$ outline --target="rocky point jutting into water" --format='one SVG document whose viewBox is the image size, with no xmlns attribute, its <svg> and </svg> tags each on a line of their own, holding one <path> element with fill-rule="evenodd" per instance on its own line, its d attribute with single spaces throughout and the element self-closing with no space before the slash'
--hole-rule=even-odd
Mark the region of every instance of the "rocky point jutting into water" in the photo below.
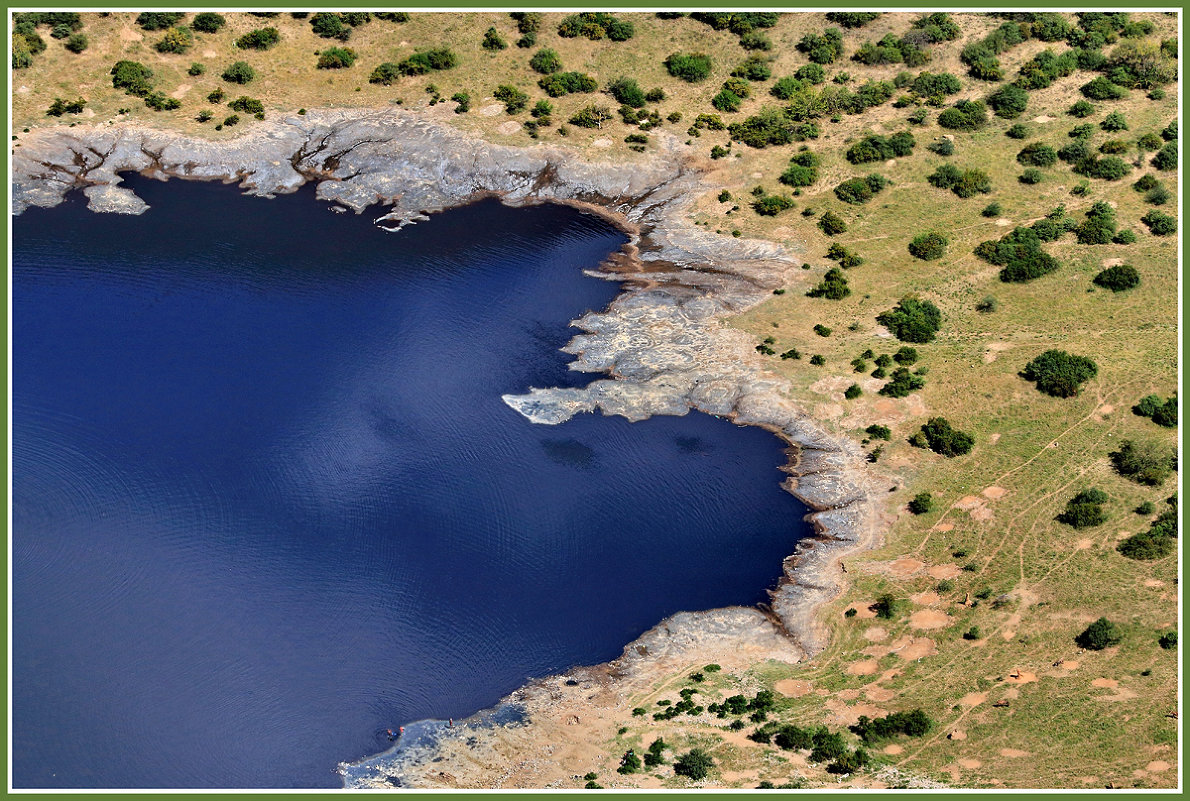
<svg viewBox="0 0 1190 801">
<path fill-rule="evenodd" d="M 431 747 L 406 748 L 344 768 L 345 781 L 351 786 L 542 786 L 569 779 L 565 748 L 577 759 L 613 731 L 625 697 L 660 673 L 702 659 L 740 667 L 770 658 L 794 663 L 825 646 L 825 630 L 813 617 L 815 607 L 838 591 L 835 562 L 841 553 L 873 543 L 881 521 L 876 499 L 889 485 L 867 470 L 858 446 L 827 433 L 787 395 L 788 384 L 765 370 L 748 337 L 724 320 L 765 299 L 773 288 L 792 281 L 797 265 L 779 244 L 720 236 L 696 227 L 687 216 L 695 198 L 711 189 L 664 137 L 657 157 L 630 163 L 589 163 L 560 148 L 495 146 L 406 113 L 393 111 L 326 111 L 272 121 L 227 144 L 132 126 L 49 128 L 25 137 L 13 157 L 13 210 L 57 205 L 71 189 L 81 188 L 94 211 L 138 214 L 147 206 L 120 184 L 119 172 L 238 182 L 246 192 L 263 196 L 291 192 L 308 181 L 317 181 L 318 197 L 358 212 L 378 203 L 392 207 L 376 223 L 393 230 L 442 210 L 492 195 L 511 205 L 552 201 L 577 205 L 613 220 L 634 238 L 624 254 L 608 263 L 606 275 L 625 282 L 622 294 L 606 309 L 575 321 L 582 330 L 564 349 L 576 357 L 571 369 L 609 375 L 580 388 L 531 388 L 503 400 L 533 422 L 553 425 L 594 409 L 635 420 L 696 409 L 774 431 L 792 445 L 787 489 L 816 510 L 811 516 L 818 535 L 786 560 L 784 581 L 772 594 L 771 612 L 739 608 L 674 615 L 645 634 L 612 663 L 533 683 L 510 698 L 529 725 L 491 726 L 479 719 L 441 734 Z M 557 744 L 546 758 L 533 749 L 546 742 Z"/>
</svg>

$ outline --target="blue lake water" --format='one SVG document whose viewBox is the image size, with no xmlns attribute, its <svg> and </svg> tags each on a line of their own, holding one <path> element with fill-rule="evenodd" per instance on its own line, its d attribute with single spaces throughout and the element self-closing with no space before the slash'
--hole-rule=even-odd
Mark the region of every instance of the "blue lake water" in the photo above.
<svg viewBox="0 0 1190 801">
<path fill-rule="evenodd" d="M 371 215 L 334 214 L 308 190 L 272 200 L 249 198 L 224 185 L 130 180 L 153 208 L 140 217 L 91 214 L 77 196 L 55 210 L 33 209 L 13 223 L 12 783 L 18 787 L 336 787 L 335 765 L 385 749 L 384 729 L 426 717 L 466 717 L 534 677 L 614 658 L 625 644 L 672 612 L 762 602 L 798 538 L 808 533 L 803 506 L 779 488 L 784 452 L 775 436 L 699 414 L 640 422 L 588 414 L 556 427 L 532 425 L 501 401 L 500 394 L 597 378 L 567 370 L 568 321 L 613 299 L 618 287 L 583 274 L 626 240 L 605 222 L 560 206 L 511 210 L 491 201 L 446 213 L 394 235 L 376 228 Z"/>
</svg>

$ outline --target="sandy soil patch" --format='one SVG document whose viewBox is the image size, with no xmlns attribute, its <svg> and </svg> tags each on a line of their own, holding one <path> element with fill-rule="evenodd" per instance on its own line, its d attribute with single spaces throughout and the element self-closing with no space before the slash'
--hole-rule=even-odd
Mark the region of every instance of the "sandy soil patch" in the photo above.
<svg viewBox="0 0 1190 801">
<path fill-rule="evenodd" d="M 811 682 L 805 680 L 791 679 L 787 679 L 775 683 L 774 688 L 777 692 L 788 697 L 800 697 L 807 694 L 812 690 L 812 686 Z"/>
<path fill-rule="evenodd" d="M 1006 227 L 1012 224 L 1011 220 L 1004 218 L 1000 218 L 996 220 L 995 226 L 1000 227 Z"/>
<path fill-rule="evenodd" d="M 861 601 L 849 606 L 848 610 L 852 609 L 856 610 L 855 618 L 860 619 L 874 619 L 876 615 L 871 606 L 876 602 L 872 601 Z"/>
<path fill-rule="evenodd" d="M 878 669 L 878 662 L 874 659 L 855 662 L 848 666 L 845 672 L 850 675 L 871 675 L 876 673 Z"/>
<path fill-rule="evenodd" d="M 1094 543 L 1092 539 L 1088 538 L 1082 538 L 1077 541 L 1075 546 L 1077 550 L 1084 550 L 1088 549 L 1092 547 Z"/>
<path fill-rule="evenodd" d="M 928 609 L 923 609 L 910 615 L 909 620 L 909 624 L 914 628 L 925 630 L 931 630 L 945 628 L 951 625 L 954 621 L 952 617 L 945 613 L 938 610 Z"/>
<path fill-rule="evenodd" d="M 846 411 L 842 405 L 837 403 L 823 403 L 815 406 L 815 416 L 820 419 L 831 420 L 835 420 L 844 415 Z"/>
<path fill-rule="evenodd" d="M 968 693 L 959 700 L 959 704 L 965 706 L 976 706 L 987 701 L 987 693 L 983 692 L 978 692 L 976 693 Z"/>
<path fill-rule="evenodd" d="M 1155 760 L 1146 765 L 1145 770 L 1151 772 L 1163 772 L 1168 770 L 1173 766 L 1169 762 L 1161 760 Z"/>
<path fill-rule="evenodd" d="M 948 739 L 956 741 L 962 741 L 967 739 L 967 735 L 965 731 L 956 729 L 952 731 L 947 735 Z"/>
<path fill-rule="evenodd" d="M 875 686 L 870 686 L 864 690 L 864 695 L 868 700 L 879 703 L 891 700 L 896 696 L 895 692 L 886 688 Z"/>
<path fill-rule="evenodd" d="M 218 57 L 217 51 L 211 50 L 204 50 L 202 53 L 203 57 L 208 58 L 214 58 Z"/>
<path fill-rule="evenodd" d="M 611 139 L 606 137 L 595 139 L 592 143 L 592 147 L 596 148 L 605 149 L 610 148 L 613 144 Z"/>
<path fill-rule="evenodd" d="M 1033 119 L 1033 122 L 1040 123 L 1047 123 L 1052 121 L 1056 118 L 1051 116 L 1046 115 L 1042 115 Z"/>
<path fill-rule="evenodd" d="M 889 566 L 889 572 L 895 576 L 902 577 L 910 576 L 923 568 L 925 563 L 915 559 L 909 558 L 903 558 L 892 562 Z"/>
<path fill-rule="evenodd" d="M 1164 581 L 1156 579 L 1148 579 L 1144 581 L 1144 586 L 1152 588 L 1157 588 L 1162 587 L 1166 584 Z"/>
<path fill-rule="evenodd" d="M 897 755 L 903 753 L 903 747 L 895 744 L 886 745 L 882 750 L 883 753 L 889 755 Z"/>
<path fill-rule="evenodd" d="M 994 444 L 1001 438 L 1001 434 L 997 433 L 993 433 L 989 438 L 989 444 Z"/>
<path fill-rule="evenodd" d="M 845 701 L 852 701 L 857 700 L 860 696 L 860 689 L 851 688 L 839 691 L 834 695 L 839 699 Z"/>
<path fill-rule="evenodd" d="M 993 363 L 998 357 L 999 353 L 1010 349 L 1014 346 L 1008 343 L 998 342 L 993 342 L 986 345 L 987 349 L 983 357 L 984 363 Z"/>
<path fill-rule="evenodd" d="M 960 576 L 962 571 L 958 565 L 951 564 L 933 566 L 927 570 L 928 575 L 936 579 L 951 579 Z"/>
<path fill-rule="evenodd" d="M 983 505 L 972 509 L 969 512 L 972 519 L 983 522 L 993 519 L 994 515 L 990 509 Z"/>
<path fill-rule="evenodd" d="M 863 634 L 864 638 L 872 642 L 880 642 L 886 639 L 889 633 L 882 627 L 876 625 L 865 630 Z"/>
<path fill-rule="evenodd" d="M 1007 489 L 993 485 L 984 489 L 981 494 L 990 500 L 998 500 L 1007 494 Z"/>
<path fill-rule="evenodd" d="M 120 35 L 120 40 L 123 42 L 137 42 L 143 40 L 143 35 L 129 27 L 121 28 Z"/>
<path fill-rule="evenodd" d="M 948 532 L 954 529 L 954 524 L 950 523 L 939 523 L 934 526 L 934 530 L 941 532 Z"/>
<path fill-rule="evenodd" d="M 972 495 L 967 495 L 955 502 L 954 507 L 963 510 L 968 510 L 983 505 L 983 501 L 978 496 Z"/>
<path fill-rule="evenodd" d="M 508 121 L 498 126 L 499 133 L 506 135 L 511 135 L 517 133 L 521 128 L 520 123 L 513 121 Z"/>
<path fill-rule="evenodd" d="M 936 644 L 931 638 L 912 638 L 900 648 L 895 648 L 891 651 L 899 657 L 906 660 L 914 660 L 937 654 Z"/>
<path fill-rule="evenodd" d="M 888 645 L 881 645 L 877 644 L 862 649 L 861 653 L 868 656 L 878 659 L 886 655 L 892 651 Z"/>
<path fill-rule="evenodd" d="M 827 719 L 839 725 L 850 726 L 858 722 L 859 716 L 866 716 L 870 718 L 876 718 L 886 715 L 887 711 L 871 704 L 858 704 L 854 706 L 848 706 L 840 700 L 830 699 L 825 704 L 826 708 L 832 713 Z"/>
<path fill-rule="evenodd" d="M 179 99 L 183 98 L 192 87 L 191 85 L 183 83 L 178 86 L 170 95 L 171 98 Z"/>
<path fill-rule="evenodd" d="M 964 768 L 973 770 L 981 767 L 983 763 L 979 760 L 971 758 L 966 758 L 958 760 L 958 764 Z"/>
<path fill-rule="evenodd" d="M 480 111 L 481 115 L 488 117 L 496 116 L 504 110 L 504 105 L 497 103 L 493 104 L 490 104 L 481 108 Z"/>
<path fill-rule="evenodd" d="M 1080 666 L 1080 662 L 1073 660 L 1063 660 L 1056 666 L 1064 670 L 1071 671 L 1078 669 Z"/>
<path fill-rule="evenodd" d="M 1030 753 L 1022 750 L 1009 748 L 999 750 L 999 754 L 1004 757 L 1011 758 L 1018 758 L 1030 756 Z"/>
<path fill-rule="evenodd" d="M 1029 671 L 1013 670 L 1004 680 L 1010 684 L 1022 685 L 1038 681 L 1037 674 Z"/>
<path fill-rule="evenodd" d="M 1118 681 L 1116 680 L 1105 678 L 1096 678 L 1091 682 L 1091 686 L 1098 688 L 1111 689 L 1116 689 L 1118 686 Z"/>
<path fill-rule="evenodd" d="M 1006 699 L 1011 700 L 1019 698 L 1020 692 L 1019 687 L 1011 687 L 1004 692 L 1003 698 Z"/>
<path fill-rule="evenodd" d="M 933 591 L 924 591 L 910 596 L 910 600 L 917 605 L 927 606 L 937 603 L 940 599 L 937 593 Z"/>
<path fill-rule="evenodd" d="M 885 162 L 885 166 L 891 167 L 896 165 L 896 159 L 890 159 Z"/>
</svg>

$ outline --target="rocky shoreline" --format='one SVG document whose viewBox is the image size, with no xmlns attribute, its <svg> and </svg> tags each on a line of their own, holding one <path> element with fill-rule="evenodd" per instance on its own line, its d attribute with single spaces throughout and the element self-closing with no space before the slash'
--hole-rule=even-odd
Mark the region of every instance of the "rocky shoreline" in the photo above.
<svg viewBox="0 0 1190 801">
<path fill-rule="evenodd" d="M 814 611 L 841 590 L 838 559 L 846 553 L 875 544 L 882 526 L 881 500 L 891 486 L 868 469 L 858 445 L 827 432 L 788 396 L 788 384 L 766 370 L 747 336 L 724 322 L 801 274 L 796 261 L 778 244 L 719 236 L 693 225 L 688 214 L 697 196 L 711 190 L 672 138 L 660 137 L 660 151 L 649 160 L 604 164 L 583 161 L 570 151 L 544 146 L 518 148 L 490 144 L 415 115 L 395 110 L 313 111 L 261 124 L 235 141 L 219 143 L 133 126 L 49 128 L 24 136 L 13 154 L 13 212 L 59 204 L 68 191 L 82 188 L 93 211 L 138 214 L 148 207 L 120 183 L 119 172 L 238 183 L 247 193 L 267 196 L 290 192 L 313 180 L 320 198 L 358 213 L 378 203 L 391 207 L 376 223 L 395 230 L 440 211 L 494 195 L 511 206 L 560 201 L 602 215 L 628 232 L 633 242 L 605 266 L 606 275 L 624 282 L 624 290 L 607 309 L 574 322 L 582 331 L 563 350 L 576 356 L 571 369 L 608 375 L 580 388 L 534 388 L 503 400 L 534 423 L 559 424 L 577 413 L 598 410 L 637 421 L 655 414 L 683 414 L 694 409 L 773 431 L 791 445 L 785 488 L 809 506 L 818 537 L 804 540 L 784 564 L 785 577 L 771 597 L 771 611 L 738 608 L 674 615 L 627 646 L 619 660 L 532 683 L 504 702 L 523 710 L 532 724 L 494 727 L 475 719 L 434 740 L 434 748 L 398 750 L 342 769 L 348 786 L 471 786 L 465 771 L 490 772 L 501 760 L 521 766 L 485 780 L 487 786 L 541 786 L 561 780 L 545 768 L 530 770 L 514 757 L 516 736 L 502 749 L 492 742 L 490 763 L 474 761 L 495 733 L 544 726 L 575 698 L 599 695 L 610 709 L 650 676 L 704 659 L 724 664 L 771 658 L 794 663 L 824 649 L 828 634 Z M 455 744 L 457 770 L 441 767 Z"/>
</svg>

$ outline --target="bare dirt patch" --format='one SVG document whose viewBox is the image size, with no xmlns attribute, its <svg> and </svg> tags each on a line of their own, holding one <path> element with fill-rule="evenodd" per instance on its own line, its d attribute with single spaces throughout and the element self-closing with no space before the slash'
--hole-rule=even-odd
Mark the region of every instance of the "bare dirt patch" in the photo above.
<svg viewBox="0 0 1190 801">
<path fill-rule="evenodd" d="M 504 110 L 504 106 L 498 103 L 494 103 L 483 107 L 480 110 L 481 115 L 488 117 L 496 116 Z"/>
<path fill-rule="evenodd" d="M 1008 684 L 1022 685 L 1038 681 L 1038 674 L 1029 671 L 1014 670 L 1004 679 Z"/>
<path fill-rule="evenodd" d="M 973 770 L 982 767 L 982 762 L 979 760 L 971 758 L 966 758 L 958 760 L 958 764 L 964 768 Z"/>
<path fill-rule="evenodd" d="M 1008 343 L 998 342 L 992 342 L 987 345 L 987 349 L 983 357 L 984 363 L 991 363 L 997 360 L 999 353 L 1010 349 L 1014 346 Z"/>
<path fill-rule="evenodd" d="M 954 529 L 954 524 L 950 523 L 939 523 L 934 526 L 934 530 L 941 532 L 948 532 Z M 936 569 L 935 567 L 930 570 Z"/>
<path fill-rule="evenodd" d="M 1166 584 L 1164 581 L 1157 579 L 1148 579 L 1144 581 L 1144 586 L 1152 588 L 1157 588 L 1162 587 Z"/>
<path fill-rule="evenodd" d="M 891 700 L 896 696 L 895 692 L 886 688 L 875 686 L 870 686 L 864 690 L 864 695 L 868 700 L 879 703 Z"/>
<path fill-rule="evenodd" d="M 952 731 L 947 735 L 948 739 L 956 741 L 962 741 L 967 739 L 967 735 L 965 731 L 957 729 Z"/>
<path fill-rule="evenodd" d="M 998 218 L 995 223 L 997 227 L 1006 227 L 1012 224 L 1012 220 L 1005 218 Z"/>
<path fill-rule="evenodd" d="M 910 596 L 910 600 L 917 605 L 926 606 L 937 603 L 940 599 L 937 593 L 933 591 L 924 591 Z"/>
<path fill-rule="evenodd" d="M 1105 678 L 1097 678 L 1091 681 L 1091 686 L 1098 688 L 1111 689 L 1117 689 L 1119 682 L 1116 680 Z"/>
<path fill-rule="evenodd" d="M 875 601 L 861 601 L 848 606 L 848 610 L 854 609 L 856 613 L 854 617 L 858 619 L 874 619 L 876 614 L 871 608 Z"/>
<path fill-rule="evenodd" d="M 965 706 L 976 706 L 987 701 L 987 693 L 983 692 L 978 692 L 976 693 L 968 693 L 959 700 L 959 704 Z"/>
<path fill-rule="evenodd" d="M 177 99 L 182 99 L 192 87 L 191 85 L 183 83 L 178 86 L 177 89 L 170 93 L 170 97 Z"/>
<path fill-rule="evenodd" d="M 903 747 L 895 744 L 886 745 L 882 750 L 883 753 L 889 755 L 897 755 L 903 753 Z"/>
<path fill-rule="evenodd" d="M 925 563 L 915 559 L 909 558 L 902 558 L 892 562 L 889 566 L 889 571 L 893 576 L 904 577 L 909 576 L 921 570 L 925 565 Z"/>
<path fill-rule="evenodd" d="M 1004 748 L 999 751 L 999 754 L 1004 757 L 1011 758 L 1018 758 L 1030 756 L 1030 753 L 1022 750 L 1010 748 Z"/>
<path fill-rule="evenodd" d="M 1005 488 L 993 485 L 984 489 L 981 494 L 990 500 L 998 500 L 1008 493 Z"/>
<path fill-rule="evenodd" d="M 1051 116 L 1046 115 L 1042 115 L 1033 119 L 1033 122 L 1040 123 L 1044 124 L 1052 121 L 1056 118 Z"/>
<path fill-rule="evenodd" d="M 927 574 L 936 579 L 952 579 L 961 575 L 962 571 L 958 565 L 951 564 L 933 566 L 927 570 Z"/>
<path fill-rule="evenodd" d="M 972 495 L 967 495 L 955 502 L 954 507 L 963 510 L 968 510 L 980 506 L 984 503 L 978 496 Z"/>
<path fill-rule="evenodd" d="M 1161 760 L 1155 760 L 1146 765 L 1145 770 L 1151 772 L 1163 772 L 1168 770 L 1173 766 L 1169 762 Z"/>
<path fill-rule="evenodd" d="M 1080 538 L 1076 543 L 1076 550 L 1084 550 L 1088 549 L 1092 547 L 1094 543 L 1092 539 L 1086 538 Z"/>
<path fill-rule="evenodd" d="M 870 660 L 863 660 L 855 662 L 848 666 L 845 672 L 850 675 L 870 675 L 875 674 L 878 670 L 878 662 L 874 659 Z"/>
<path fill-rule="evenodd" d="M 901 658 L 907 660 L 914 660 L 937 654 L 936 644 L 931 638 L 911 638 L 903 647 L 895 648 L 891 651 Z"/>
<path fill-rule="evenodd" d="M 811 682 L 805 680 L 791 679 L 787 679 L 775 683 L 774 688 L 777 692 L 787 697 L 800 697 L 807 694 L 813 689 Z"/>
<path fill-rule="evenodd" d="M 910 615 L 909 620 L 909 624 L 914 628 L 922 630 L 932 630 L 945 628 L 953 624 L 954 620 L 951 616 L 938 610 L 928 609 L 923 609 Z"/>
<path fill-rule="evenodd" d="M 520 123 L 513 121 L 509 121 L 501 124 L 498 128 L 499 133 L 506 135 L 511 135 L 517 133 L 521 128 Z"/>
<path fill-rule="evenodd" d="M 839 699 L 848 702 L 857 700 L 860 696 L 860 690 L 855 688 L 850 688 L 839 691 L 834 695 Z"/>
<path fill-rule="evenodd" d="M 862 636 L 869 641 L 874 642 L 880 642 L 886 639 L 889 633 L 883 627 L 877 626 L 872 626 L 865 630 Z"/>
</svg>

